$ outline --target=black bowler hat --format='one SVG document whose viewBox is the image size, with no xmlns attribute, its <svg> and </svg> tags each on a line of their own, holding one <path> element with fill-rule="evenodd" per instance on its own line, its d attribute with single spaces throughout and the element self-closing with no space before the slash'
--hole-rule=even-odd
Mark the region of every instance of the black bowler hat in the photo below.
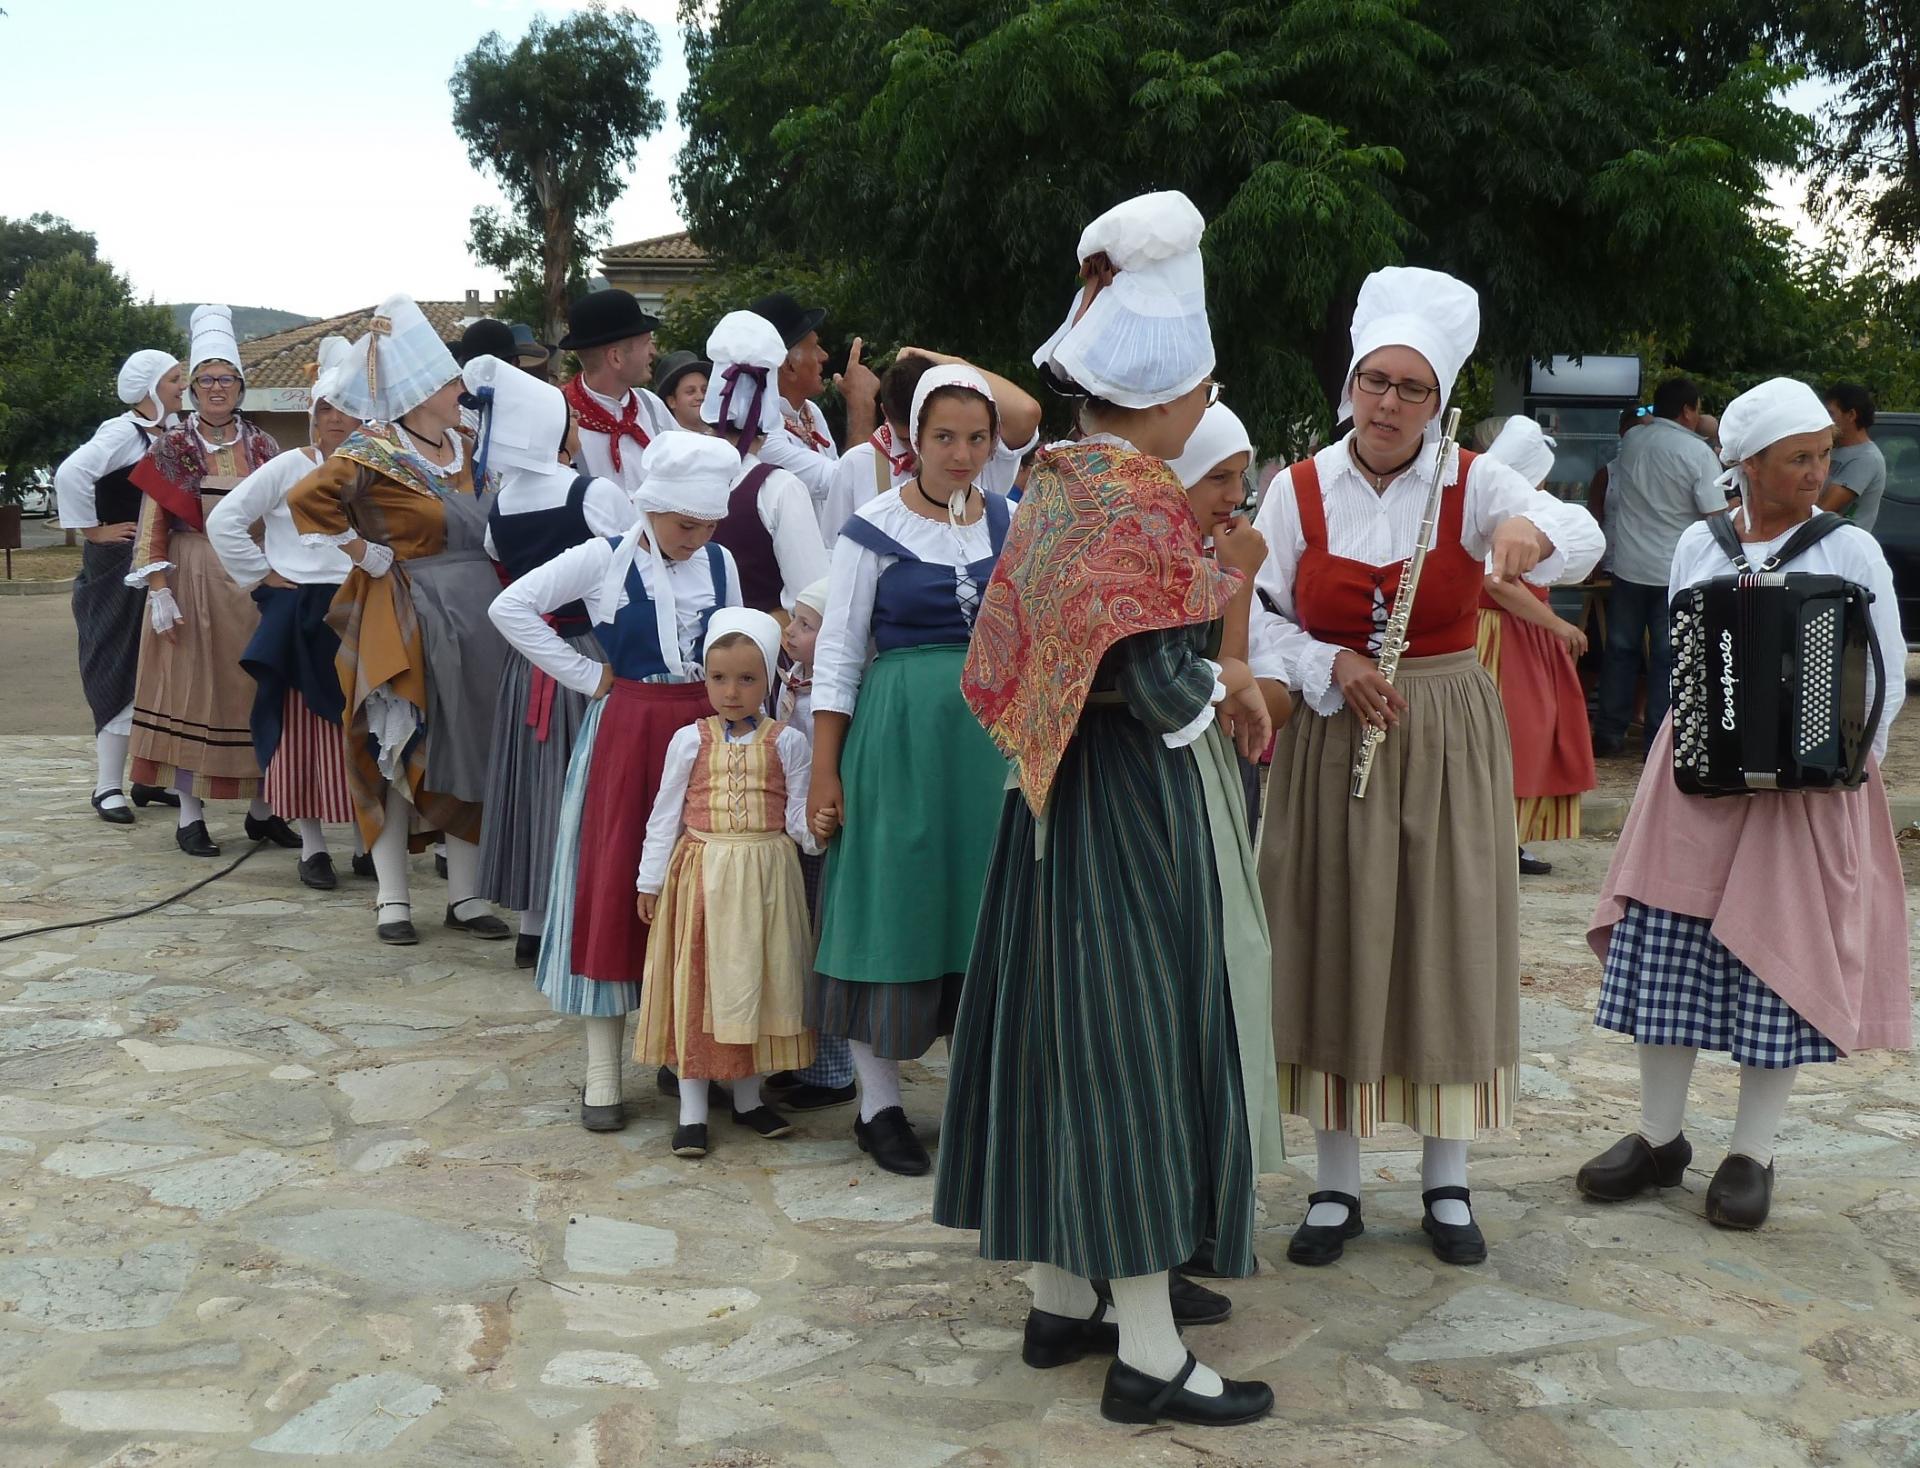
<svg viewBox="0 0 1920 1468">
<path fill-rule="evenodd" d="M 558 345 L 561 350 L 577 351 L 609 344 L 652 332 L 660 325 L 658 319 L 644 312 L 633 294 L 621 289 L 610 288 L 591 293 L 572 303 L 568 312 L 569 331 Z"/>
<path fill-rule="evenodd" d="M 693 351 L 683 350 L 671 353 L 662 360 L 658 368 L 654 390 L 663 399 L 671 394 L 679 380 L 690 372 L 697 372 L 710 377 L 712 372 L 712 364 Z"/>
<path fill-rule="evenodd" d="M 754 301 L 748 310 L 766 319 L 779 331 L 786 346 L 791 349 L 809 334 L 815 332 L 827 317 L 825 308 L 804 308 L 787 292 L 777 292 Z"/>
<path fill-rule="evenodd" d="M 481 318 L 468 324 L 453 352 L 456 362 L 463 367 L 479 356 L 492 356 L 500 360 L 510 362 L 515 360 L 516 348 L 512 328 L 505 322 L 489 318 Z"/>
</svg>

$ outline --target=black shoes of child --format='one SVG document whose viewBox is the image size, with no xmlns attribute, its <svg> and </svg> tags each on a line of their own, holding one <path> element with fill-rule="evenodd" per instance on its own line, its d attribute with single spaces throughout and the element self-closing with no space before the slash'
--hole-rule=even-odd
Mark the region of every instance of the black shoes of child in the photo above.
<svg viewBox="0 0 1920 1468">
<path fill-rule="evenodd" d="M 1679 1186 L 1694 1153 L 1684 1133 L 1657 1147 L 1648 1143 L 1639 1133 L 1631 1133 L 1580 1168 L 1574 1181 L 1579 1192 L 1592 1201 L 1625 1202 L 1651 1189 Z"/>
<path fill-rule="evenodd" d="M 1422 1195 L 1423 1209 L 1422 1229 L 1430 1238 L 1433 1252 L 1440 1262 L 1461 1266 L 1471 1266 L 1484 1262 L 1487 1256 L 1487 1246 L 1481 1230 L 1469 1211 L 1469 1222 L 1463 1225 L 1440 1222 L 1434 1215 L 1433 1204 L 1444 1201 L 1457 1201 L 1470 1208 L 1471 1198 L 1468 1188 L 1457 1186 L 1444 1186 L 1424 1191 Z"/>
<path fill-rule="evenodd" d="M 483 911 L 471 917 L 463 918 L 456 915 L 457 904 L 451 904 L 446 907 L 444 924 L 446 928 L 464 932 L 470 936 L 489 941 L 503 940 L 512 935 L 510 928 L 502 919 L 490 912 Z M 470 902 L 477 899 L 463 899 Z"/>
<path fill-rule="evenodd" d="M 196 857 L 213 858 L 221 855 L 221 849 L 211 838 L 204 820 L 200 820 L 175 829 L 176 844 L 183 853 Z"/>
<path fill-rule="evenodd" d="M 1304 1221 L 1293 1234 L 1288 1247 L 1288 1258 L 1292 1263 L 1317 1267 L 1335 1262 L 1343 1256 L 1345 1242 L 1364 1233 L 1359 1197 L 1335 1191 L 1321 1191 L 1308 1195 L 1308 1210 L 1321 1203 L 1345 1205 L 1347 1217 L 1340 1225 L 1313 1225 Z"/>
<path fill-rule="evenodd" d="M 164 788 L 136 783 L 131 785 L 130 796 L 134 805 L 140 809 L 152 804 L 178 809 L 180 805 L 180 796 L 175 792 Z"/>
<path fill-rule="evenodd" d="M 91 798 L 92 807 L 103 822 L 116 825 L 131 825 L 135 823 L 135 817 L 132 810 L 125 802 L 124 792 L 117 787 L 109 790 L 95 792 Z M 102 803 L 115 797 L 121 797 L 121 803 L 110 808 Z"/>
<path fill-rule="evenodd" d="M 794 1130 L 792 1122 L 768 1105 L 763 1104 L 745 1112 L 729 1110 L 734 1125 L 748 1128 L 764 1139 L 776 1139 L 791 1135 Z"/>
<path fill-rule="evenodd" d="M 314 890 L 331 891 L 337 888 L 337 878 L 329 854 L 323 851 L 301 859 L 298 865 L 298 875 L 302 884 Z"/>
<path fill-rule="evenodd" d="M 351 870 L 356 877 L 367 878 L 372 878 L 376 876 L 376 871 L 371 853 L 357 853 L 351 859 Z"/>
<path fill-rule="evenodd" d="M 1485 1262 L 1488 1247 L 1477 1222 L 1471 1219 L 1471 1194 L 1465 1187 L 1449 1186 L 1426 1190 L 1422 1195 L 1423 1206 L 1422 1231 L 1428 1236 L 1433 1254 L 1442 1263 L 1465 1266 Z M 1343 1256 L 1346 1242 L 1363 1234 L 1364 1228 L 1359 1197 L 1331 1190 L 1309 1194 L 1308 1210 L 1321 1203 L 1344 1205 L 1348 1216 L 1338 1225 L 1314 1225 L 1303 1221 L 1290 1240 L 1287 1256 L 1292 1263 L 1316 1267 L 1333 1263 Z M 1463 1224 L 1442 1223 L 1433 1214 L 1433 1204 L 1444 1201 L 1458 1201 L 1469 1206 L 1469 1223 Z"/>
<path fill-rule="evenodd" d="M 708 1128 L 705 1123 L 678 1126 L 672 1136 L 671 1149 L 675 1156 L 690 1159 L 705 1158 L 709 1149 Z"/>
<path fill-rule="evenodd" d="M 842 1087 L 829 1087 L 801 1081 L 797 1072 L 783 1071 L 765 1077 L 763 1088 L 778 1099 L 786 1111 L 812 1111 L 850 1103 L 857 1097 L 857 1087 L 851 1083 Z"/>
<path fill-rule="evenodd" d="M 884 1170 L 903 1176 L 915 1177 L 924 1175 L 931 1170 L 931 1159 L 901 1107 L 895 1106 L 879 1111 L 870 1122 L 857 1119 L 854 1124 L 854 1135 L 861 1150 L 871 1155 L 875 1163 Z"/>
<path fill-rule="evenodd" d="M 255 843 L 263 841 L 284 849 L 298 849 L 302 846 L 301 838 L 279 815 L 270 814 L 266 819 L 257 819 L 249 813 L 245 818 L 244 827 L 247 839 Z"/>
<path fill-rule="evenodd" d="M 394 946 L 410 946 L 418 944 L 419 937 L 411 918 L 411 909 L 409 903 L 399 902 L 376 903 L 376 937 L 381 943 Z M 389 912 L 399 913 L 397 917 L 390 920 L 382 920 Z"/>
<path fill-rule="evenodd" d="M 521 934 L 516 937 L 514 960 L 515 968 L 532 969 L 536 967 L 539 959 L 541 942 L 541 934 Z"/>
<path fill-rule="evenodd" d="M 623 1101 L 616 1101 L 609 1105 L 591 1105 L 587 1103 L 583 1088 L 580 1103 L 580 1117 L 583 1128 L 593 1132 L 610 1132 L 624 1129 L 626 1123 Z"/>
<path fill-rule="evenodd" d="M 1534 856 L 1522 849 L 1519 854 L 1518 868 L 1521 875 L 1538 876 L 1550 875 L 1553 870 L 1551 863 Z"/>
<path fill-rule="evenodd" d="M 1259 1420 L 1270 1413 L 1275 1402 L 1271 1388 L 1262 1382 L 1223 1380 L 1219 1396 L 1203 1396 L 1186 1389 L 1186 1383 L 1199 1363 L 1190 1352 L 1180 1372 L 1170 1381 L 1161 1381 L 1116 1360 L 1109 1366 L 1101 1402 L 1101 1415 L 1110 1422 L 1147 1426 L 1165 1420 L 1200 1426 L 1231 1426 Z"/>
</svg>

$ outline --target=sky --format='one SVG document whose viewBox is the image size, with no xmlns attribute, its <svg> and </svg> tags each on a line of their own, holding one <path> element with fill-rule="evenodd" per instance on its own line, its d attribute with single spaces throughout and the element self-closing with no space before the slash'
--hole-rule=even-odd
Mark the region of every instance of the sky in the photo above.
<svg viewBox="0 0 1920 1468">
<path fill-rule="evenodd" d="M 537 11 L 554 16 L 582 7 L 522 0 L 329 0 L 322 6 L 271 0 L 0 0 L 0 216 L 50 211 L 97 235 L 103 255 L 131 278 L 138 293 L 162 301 L 217 301 L 325 316 L 365 307 L 398 290 L 422 299 L 459 299 L 474 288 L 487 300 L 503 280 L 467 254 L 468 222 L 475 205 L 503 203 L 497 188 L 474 171 L 451 127 L 447 82 L 460 58 L 490 29 L 516 41 Z M 642 143 L 627 191 L 610 213 L 611 243 L 641 239 L 682 229 L 670 184 L 683 133 L 676 116 L 686 71 L 673 0 L 621 0 L 657 30 L 662 58 L 652 88 L 669 110 L 663 131 Z M 1771 193 L 1781 218 L 1811 240 L 1797 179 L 1778 178 Z M 1808 111 L 1826 99 L 1826 89 L 1805 82 L 1788 93 L 1789 104 Z"/>
<path fill-rule="evenodd" d="M 503 279 L 467 254 L 468 220 L 476 205 L 504 203 L 497 188 L 474 171 L 452 127 L 448 80 L 459 61 L 490 29 L 515 42 L 537 11 L 553 17 L 584 7 L 519 0 L 333 0 L 309 6 L 274 0 L 0 0 L 0 216 L 52 212 L 97 235 L 102 254 L 131 279 L 138 293 L 162 301 L 215 301 L 326 316 L 367 306 L 398 290 L 422 299 L 460 299 L 472 288 L 488 299 Z M 682 229 L 669 184 L 683 135 L 676 116 L 686 71 L 673 0 L 626 0 L 657 31 L 662 57 L 651 88 L 667 105 L 667 124 L 641 146 L 629 187 L 609 216 L 614 244 Z"/>
</svg>

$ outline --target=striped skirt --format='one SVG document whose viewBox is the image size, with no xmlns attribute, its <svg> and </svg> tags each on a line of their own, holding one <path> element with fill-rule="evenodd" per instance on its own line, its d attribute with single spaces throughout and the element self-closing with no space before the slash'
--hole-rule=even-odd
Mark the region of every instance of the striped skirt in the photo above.
<svg viewBox="0 0 1920 1468">
<path fill-rule="evenodd" d="M 624 1015 L 639 1007 L 641 987 L 638 977 L 631 981 L 607 982 L 592 980 L 575 971 L 571 958 L 574 934 L 574 896 L 580 857 L 580 836 L 593 755 L 607 701 L 601 698 L 590 703 L 570 758 L 557 821 L 557 835 L 546 902 L 547 918 L 536 968 L 536 986 L 557 1013 L 594 1017 Z"/>
<path fill-rule="evenodd" d="M 344 736 L 338 723 L 329 723 L 313 712 L 300 693 L 289 688 L 284 695 L 279 742 L 266 770 L 262 794 L 275 814 L 286 820 L 312 819 L 335 825 L 354 821 L 353 803 L 347 783 Z"/>
<path fill-rule="evenodd" d="M 102 543 L 87 541 L 82 546 L 82 566 L 72 590 L 72 608 L 77 630 L 78 658 L 82 689 L 92 715 L 96 734 L 113 722 L 134 700 L 138 654 L 145 620 L 146 589 L 126 586 L 123 581 L 132 564 L 132 542 Z"/>
</svg>

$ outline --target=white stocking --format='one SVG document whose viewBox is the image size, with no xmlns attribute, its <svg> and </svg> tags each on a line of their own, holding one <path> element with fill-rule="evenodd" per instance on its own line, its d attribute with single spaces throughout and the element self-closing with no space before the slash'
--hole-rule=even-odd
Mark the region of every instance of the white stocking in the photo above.
<svg viewBox="0 0 1920 1468">
<path fill-rule="evenodd" d="M 704 1079 L 695 1078 L 682 1073 L 679 1078 L 679 1125 L 684 1126 L 705 1124 L 708 1120 L 710 1105 L 708 1082 Z"/>
<path fill-rule="evenodd" d="M 1079 1320 L 1092 1318 L 1099 1299 L 1089 1280 L 1046 1263 L 1035 1263 L 1030 1274 L 1034 1309 L 1047 1313 Z"/>
<path fill-rule="evenodd" d="M 853 1039 L 848 1043 L 859 1086 L 859 1113 L 861 1122 L 871 1122 L 881 1111 L 902 1105 L 898 1061 L 878 1057 L 869 1043 Z"/>
<path fill-rule="evenodd" d="M 179 795 L 180 803 L 177 818 L 177 826 L 182 829 L 204 819 L 204 808 L 202 800 L 194 795 L 182 793 Z"/>
<path fill-rule="evenodd" d="M 1635 1050 L 1640 1069 L 1642 1088 L 1642 1112 L 1640 1135 L 1653 1147 L 1663 1146 L 1677 1138 L 1683 1131 L 1690 1079 L 1698 1053 L 1697 1047 L 1637 1044 Z"/>
<path fill-rule="evenodd" d="M 1446 1186 L 1467 1187 L 1467 1141 L 1425 1136 L 1423 1140 L 1422 1179 L 1424 1191 Z M 1458 1200 L 1438 1200 L 1430 1207 L 1437 1223 L 1463 1226 L 1472 1222 L 1471 1210 L 1467 1204 Z"/>
<path fill-rule="evenodd" d="M 300 819 L 293 823 L 301 839 L 301 860 L 305 861 L 317 855 L 326 854 L 328 849 L 323 825 L 318 819 Z"/>
<path fill-rule="evenodd" d="M 732 1103 L 733 1109 L 737 1114 L 744 1115 L 759 1108 L 763 1103 L 760 1075 L 754 1075 L 731 1081 Z"/>
<path fill-rule="evenodd" d="M 455 917 L 465 919 L 476 918 L 488 910 L 483 900 L 476 897 L 480 859 L 479 849 L 476 843 L 449 836 L 445 842 L 448 869 L 447 898 Z"/>
<path fill-rule="evenodd" d="M 1735 1125 L 1728 1152 L 1745 1155 L 1765 1166 L 1773 1161 L 1775 1141 L 1799 1067 L 1767 1068 L 1743 1065 Z"/>
<path fill-rule="evenodd" d="M 543 904 L 529 909 L 519 914 L 517 932 L 520 937 L 536 938 L 543 935 L 546 915 L 546 909 Z"/>
<path fill-rule="evenodd" d="M 128 733 L 115 733 L 108 728 L 100 731 L 96 736 L 96 781 L 94 793 L 123 789 L 123 778 L 130 739 Z M 118 795 L 102 802 L 102 809 L 113 809 L 126 805 L 125 797 Z"/>
<path fill-rule="evenodd" d="M 1167 1272 L 1129 1277 L 1110 1281 L 1120 1332 L 1119 1359 L 1142 1373 L 1164 1382 L 1178 1376 L 1189 1354 L 1173 1320 Z M 1213 1397 L 1222 1394 L 1222 1380 L 1212 1369 L 1197 1363 L 1184 1388 L 1198 1396 Z"/>
<path fill-rule="evenodd" d="M 382 905 L 410 906 L 408 862 L 408 839 L 412 809 L 405 797 L 397 787 L 390 785 L 386 795 L 383 825 L 373 844 L 371 853 L 378 883 L 377 900 Z"/>
<path fill-rule="evenodd" d="M 621 1071 L 625 1029 L 625 1015 L 591 1016 L 584 1019 L 587 1055 L 584 1104 L 591 1106 L 612 1106 L 621 1101 Z"/>
<path fill-rule="evenodd" d="M 1316 1191 L 1335 1191 L 1358 1197 L 1360 1193 L 1359 1138 L 1351 1131 L 1316 1130 Z M 1346 1223 L 1349 1211 L 1345 1205 L 1337 1203 L 1319 1203 L 1310 1208 L 1306 1222 L 1314 1227 L 1337 1227 Z"/>
</svg>

